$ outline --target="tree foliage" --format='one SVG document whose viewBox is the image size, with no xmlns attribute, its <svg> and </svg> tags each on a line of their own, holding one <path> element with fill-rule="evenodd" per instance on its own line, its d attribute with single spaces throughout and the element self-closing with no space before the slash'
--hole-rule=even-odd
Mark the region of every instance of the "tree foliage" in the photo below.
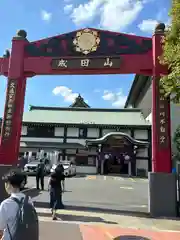
<svg viewBox="0 0 180 240">
<path fill-rule="evenodd" d="M 173 138 L 174 142 L 174 143 L 178 152 L 179 155 L 180 153 L 180 125 L 179 125 L 176 130 L 174 134 L 174 140 Z"/>
<path fill-rule="evenodd" d="M 163 55 L 160 61 L 163 65 L 167 65 L 168 67 L 168 75 L 164 76 L 161 77 L 161 82 L 164 89 L 165 89 L 166 95 L 170 95 L 173 102 L 176 103 L 180 103 L 180 0 L 172 0 L 172 6 L 171 10 L 169 14 L 172 22 L 165 33 L 165 37 L 163 41 Z"/>
</svg>

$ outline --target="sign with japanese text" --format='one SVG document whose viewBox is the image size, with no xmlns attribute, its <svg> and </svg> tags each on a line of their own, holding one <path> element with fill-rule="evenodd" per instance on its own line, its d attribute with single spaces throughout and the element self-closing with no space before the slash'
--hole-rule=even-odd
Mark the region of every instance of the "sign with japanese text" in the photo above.
<svg viewBox="0 0 180 240">
<path fill-rule="evenodd" d="M 158 89 L 157 94 L 158 101 L 157 99 L 157 115 L 158 113 L 157 120 L 157 128 L 159 140 L 159 144 L 160 148 L 167 148 L 169 143 L 168 134 L 168 125 L 169 117 L 168 100 L 164 95 L 164 89 L 162 89 L 159 85 Z"/>
<path fill-rule="evenodd" d="M 82 121 L 79 123 L 84 124 L 88 124 L 86 125 L 91 124 L 95 124 L 95 122 L 93 121 Z"/>
<path fill-rule="evenodd" d="M 2 135 L 3 140 L 4 139 L 8 139 L 10 137 L 12 129 L 12 124 L 13 114 L 15 103 L 15 97 L 16 93 L 17 81 L 15 80 L 9 80 L 8 83 L 7 95 L 6 106 L 5 114 L 4 119 L 4 131 Z"/>
<path fill-rule="evenodd" d="M 52 69 L 57 69 L 55 70 L 64 69 L 94 69 L 109 68 L 116 69 L 120 67 L 122 58 L 115 56 L 117 57 L 107 57 L 101 58 L 103 57 L 97 58 L 99 57 L 93 58 L 69 58 L 53 59 L 51 65 L 52 63 Z"/>
</svg>

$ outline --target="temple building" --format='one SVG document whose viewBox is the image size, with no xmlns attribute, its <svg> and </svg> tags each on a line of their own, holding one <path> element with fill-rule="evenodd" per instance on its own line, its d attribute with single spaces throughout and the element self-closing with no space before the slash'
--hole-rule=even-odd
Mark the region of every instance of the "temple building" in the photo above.
<svg viewBox="0 0 180 240">
<path fill-rule="evenodd" d="M 25 155 L 30 159 L 43 157 L 45 153 L 53 164 L 61 160 L 69 160 L 75 162 L 78 173 L 102 174 L 115 173 L 120 174 L 139 175 L 141 174 L 146 175 L 151 169 L 151 125 L 149 121 L 146 121 L 139 109 L 108 109 L 92 108 L 85 102 L 83 98 L 79 95 L 71 106 L 67 107 L 52 107 L 30 106 L 29 111 L 24 112 L 19 155 Z"/>
<path fill-rule="evenodd" d="M 152 77 L 145 76 L 141 75 L 136 75 L 131 87 L 127 100 L 125 104 L 125 108 L 128 109 L 128 108 L 141 109 L 143 115 L 146 120 L 151 124 L 152 124 L 152 112 L 151 114 L 152 106 Z M 178 104 L 171 103 L 171 134 L 172 140 L 171 138 L 172 146 L 172 155 L 176 154 L 176 150 L 174 142 L 173 143 L 174 134 L 177 128 L 180 124 L 180 105 Z"/>
</svg>

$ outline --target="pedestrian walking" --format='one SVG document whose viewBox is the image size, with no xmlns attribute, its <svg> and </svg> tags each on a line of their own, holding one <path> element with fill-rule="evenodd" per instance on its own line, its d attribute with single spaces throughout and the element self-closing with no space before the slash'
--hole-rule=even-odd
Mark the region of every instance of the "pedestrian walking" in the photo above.
<svg viewBox="0 0 180 240">
<path fill-rule="evenodd" d="M 64 176 L 64 168 L 62 164 L 60 162 L 55 169 L 56 173 L 60 175 L 63 174 Z M 63 191 L 65 191 L 65 177 L 63 181 L 62 179 L 62 183 Z"/>
<path fill-rule="evenodd" d="M 24 179 L 23 174 L 19 170 L 15 170 L 10 172 L 5 176 L 3 178 L 5 185 L 6 192 L 11 196 L 4 200 L 0 205 L 0 239 L 3 240 L 25 240 L 23 239 L 30 240 L 39 240 L 39 227 L 37 214 L 33 205 L 31 198 L 20 191 L 20 188 Z"/>
<path fill-rule="evenodd" d="M 41 186 L 41 190 L 44 190 L 44 185 L 45 169 L 45 165 L 43 161 L 43 159 L 41 159 L 40 162 L 37 167 L 36 176 L 36 187 L 39 191 L 40 187 L 39 189 L 39 182 Z"/>
<path fill-rule="evenodd" d="M 51 174 L 50 179 L 49 177 L 48 188 L 50 195 L 50 206 L 52 213 L 52 218 L 53 220 L 57 220 L 57 210 L 65 208 L 62 202 L 62 194 L 64 191 L 62 183 L 63 180 L 64 182 L 65 177 L 63 173 L 61 171 L 61 173 L 55 169 L 55 172 Z"/>
</svg>

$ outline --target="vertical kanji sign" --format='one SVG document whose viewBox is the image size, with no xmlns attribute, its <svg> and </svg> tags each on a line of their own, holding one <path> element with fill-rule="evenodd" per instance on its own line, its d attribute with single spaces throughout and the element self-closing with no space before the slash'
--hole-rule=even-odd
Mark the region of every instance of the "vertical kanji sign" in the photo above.
<svg viewBox="0 0 180 240">
<path fill-rule="evenodd" d="M 167 148 L 169 144 L 168 135 L 168 105 L 169 99 L 165 97 L 165 93 L 163 88 L 162 88 L 159 83 L 157 94 L 157 128 L 159 131 L 159 135 L 158 133 L 159 138 L 158 140 L 160 149 Z"/>
<path fill-rule="evenodd" d="M 11 136 L 12 128 L 13 113 L 15 108 L 15 99 L 16 89 L 17 81 L 10 79 L 8 84 L 7 93 L 6 111 L 5 113 L 4 126 L 2 134 L 2 140 L 6 140 L 7 139 Z"/>
</svg>

